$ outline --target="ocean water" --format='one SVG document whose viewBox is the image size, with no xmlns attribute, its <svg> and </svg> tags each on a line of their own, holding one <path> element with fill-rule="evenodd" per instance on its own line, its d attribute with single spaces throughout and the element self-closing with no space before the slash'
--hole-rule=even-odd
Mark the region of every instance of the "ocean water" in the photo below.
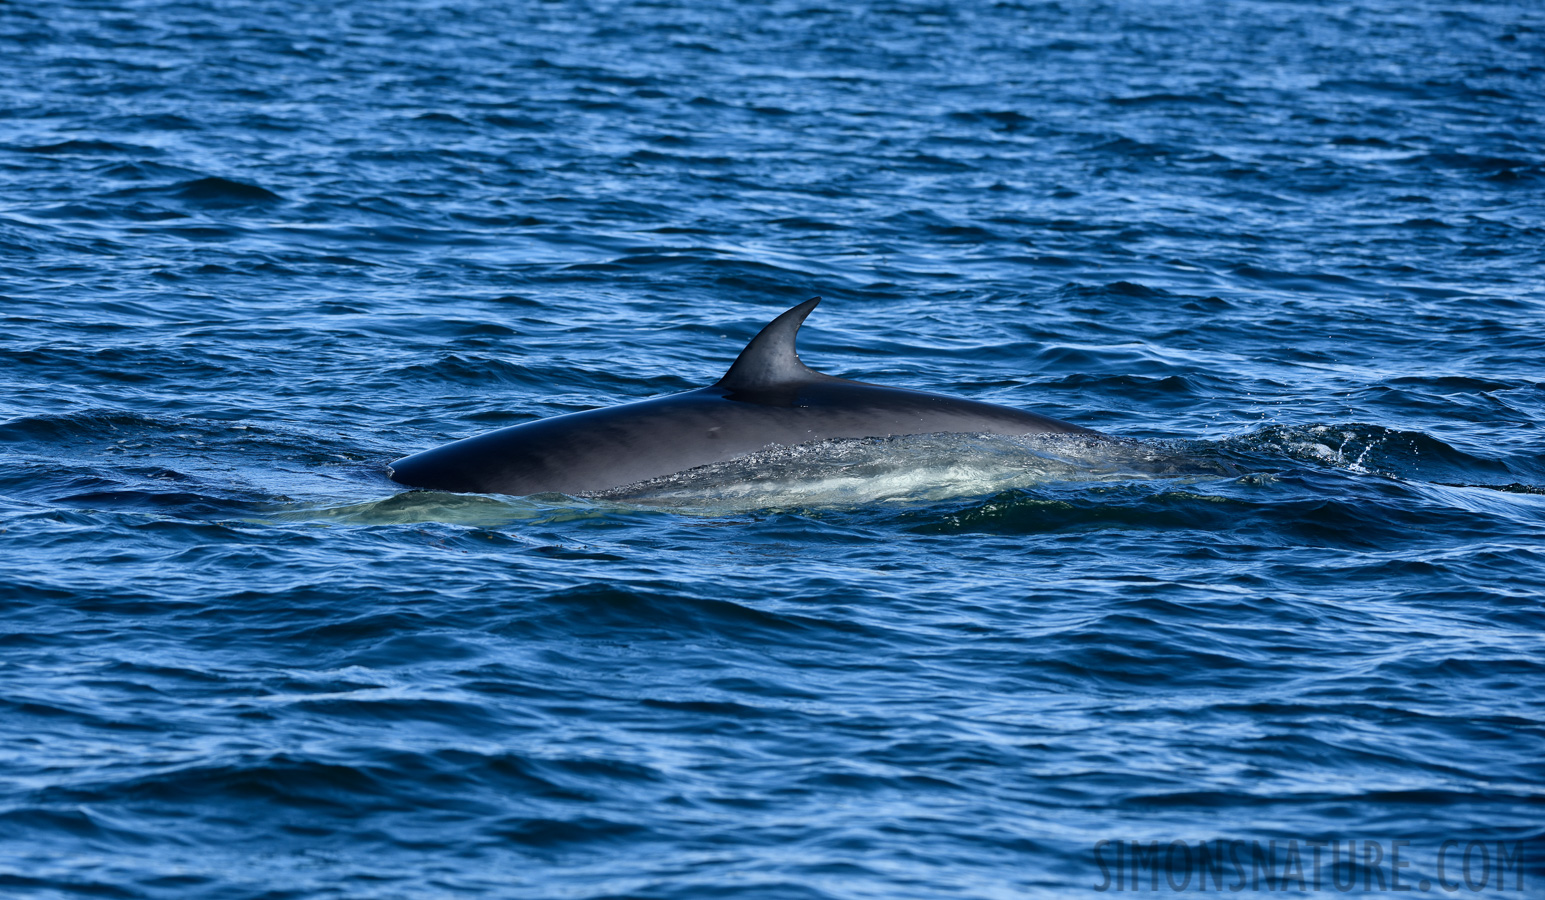
<svg viewBox="0 0 1545 900">
<path fill-rule="evenodd" d="M 1244 848 L 1239 892 L 1545 897 L 1545 40 L 1545 8 L 1534 2 L 717 2 L 64 0 L 0 5 L 0 897 L 28 898 L 997 898 L 1175 891 L 1185 867 L 1155 865 L 1152 849 Z M 611 496 L 521 498 L 406 492 L 384 477 L 391 459 L 500 426 L 711 384 L 763 322 L 814 294 L 826 300 L 802 331 L 803 359 L 823 372 L 1031 409 L 1123 438 L 1099 447 L 938 436 L 782 448 Z"/>
</svg>

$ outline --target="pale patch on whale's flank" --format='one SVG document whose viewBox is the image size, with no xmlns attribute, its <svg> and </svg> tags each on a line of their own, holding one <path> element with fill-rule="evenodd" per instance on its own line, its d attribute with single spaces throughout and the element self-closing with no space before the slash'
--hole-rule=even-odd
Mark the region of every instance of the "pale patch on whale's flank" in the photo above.
<svg viewBox="0 0 1545 900">
<path fill-rule="evenodd" d="M 1234 474 L 1230 466 L 1174 453 L 1160 446 L 1132 441 L 1057 434 L 1016 436 L 947 433 L 823 441 L 793 446 L 774 446 L 730 461 L 699 467 L 655 479 L 585 495 L 590 498 L 669 507 L 727 509 L 808 507 L 813 508 L 924 502 L 1028 488 L 1052 482 L 1124 481 L 1157 478 L 1214 477 Z"/>
</svg>

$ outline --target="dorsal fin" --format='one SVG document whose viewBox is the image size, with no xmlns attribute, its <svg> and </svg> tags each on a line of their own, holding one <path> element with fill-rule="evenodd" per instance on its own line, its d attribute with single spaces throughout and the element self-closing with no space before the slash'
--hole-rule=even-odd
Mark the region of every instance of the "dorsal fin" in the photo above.
<svg viewBox="0 0 1545 900">
<path fill-rule="evenodd" d="M 768 390 L 795 381 L 823 377 L 803 364 L 796 352 L 796 337 L 801 324 L 820 302 L 821 297 L 815 297 L 787 310 L 762 329 L 744 348 L 728 371 L 715 386 L 734 391 Z"/>
</svg>

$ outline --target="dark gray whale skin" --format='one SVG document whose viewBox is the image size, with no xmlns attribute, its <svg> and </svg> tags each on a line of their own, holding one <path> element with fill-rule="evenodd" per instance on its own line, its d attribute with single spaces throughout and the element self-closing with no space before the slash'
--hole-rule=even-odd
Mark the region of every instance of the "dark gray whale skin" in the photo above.
<svg viewBox="0 0 1545 900">
<path fill-rule="evenodd" d="M 827 439 L 939 433 L 987 433 L 1003 435 L 1058 433 L 1104 437 L 1098 432 L 1051 418 L 1007 407 L 937 394 L 840 379 L 810 370 L 799 360 L 794 345 L 799 326 L 821 299 L 814 298 L 781 314 L 748 344 L 724 378 L 712 386 L 643 401 L 558 416 L 504 428 L 408 456 L 389 464 L 388 477 L 406 486 L 440 491 L 521 495 L 554 492 L 572 495 L 606 490 L 740 457 L 774 445 L 792 446 Z"/>
</svg>

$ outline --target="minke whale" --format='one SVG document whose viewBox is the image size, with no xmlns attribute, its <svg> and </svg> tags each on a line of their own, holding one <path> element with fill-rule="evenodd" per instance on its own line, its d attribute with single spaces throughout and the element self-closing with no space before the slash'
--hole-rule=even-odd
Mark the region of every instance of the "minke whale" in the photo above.
<svg viewBox="0 0 1545 900">
<path fill-rule="evenodd" d="M 1008 407 L 933 393 L 848 380 L 816 372 L 803 364 L 796 351 L 797 330 L 821 300 L 817 296 L 779 315 L 750 341 L 723 377 L 711 386 L 622 405 L 566 414 L 503 428 L 408 456 L 389 464 L 387 476 L 405 486 L 436 491 L 525 495 L 552 492 L 573 495 L 604 491 L 738 458 L 775 445 L 791 446 L 840 438 L 876 438 L 937 433 L 1017 435 L 1057 433 L 1105 438 L 1101 433 L 1060 420 Z"/>
</svg>

